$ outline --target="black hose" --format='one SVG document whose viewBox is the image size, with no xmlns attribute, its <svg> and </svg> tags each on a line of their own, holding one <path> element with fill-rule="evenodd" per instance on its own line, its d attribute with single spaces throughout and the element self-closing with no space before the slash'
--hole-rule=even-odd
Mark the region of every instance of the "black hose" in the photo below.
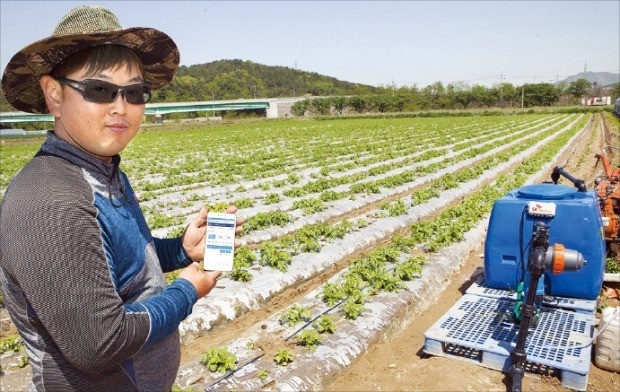
<svg viewBox="0 0 620 392">
<path fill-rule="evenodd" d="M 545 270 L 545 258 L 549 243 L 548 225 L 543 222 L 536 222 L 534 225 L 534 232 L 532 236 L 532 249 L 529 255 L 528 262 L 528 270 L 530 274 L 530 280 L 525 302 L 521 306 L 522 318 L 517 337 L 517 342 L 510 356 L 512 364 L 510 371 L 512 382 L 512 392 L 521 392 L 522 385 L 521 381 L 524 374 L 524 367 L 527 357 L 525 346 L 530 327 L 535 319 L 537 312 L 535 304 L 534 305 L 538 283 Z"/>
<path fill-rule="evenodd" d="M 513 366 L 511 369 L 511 373 L 510 373 L 512 381 L 511 392 L 521 392 L 522 390 L 522 379 L 524 375 L 524 370 L 522 366 Z"/>
<path fill-rule="evenodd" d="M 568 173 L 561 167 L 558 166 L 553 169 L 551 176 L 552 180 L 556 185 L 558 181 L 561 174 L 563 176 L 566 178 L 577 188 L 579 192 L 586 192 L 586 185 L 584 181 L 580 179 L 574 177 Z"/>
</svg>

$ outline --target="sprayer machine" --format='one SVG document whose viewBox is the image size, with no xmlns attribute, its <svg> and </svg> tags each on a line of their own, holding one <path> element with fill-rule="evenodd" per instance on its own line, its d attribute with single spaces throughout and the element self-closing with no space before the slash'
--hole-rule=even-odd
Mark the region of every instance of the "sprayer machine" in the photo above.
<svg viewBox="0 0 620 392">
<path fill-rule="evenodd" d="M 606 245 L 599 199 L 596 192 L 587 190 L 584 182 L 571 176 L 560 167 L 555 167 L 552 176 L 552 182 L 525 186 L 511 191 L 495 202 L 490 216 L 484 249 L 484 276 L 471 286 L 460 300 L 425 333 L 425 353 L 463 359 L 508 373 L 512 381 L 512 391 L 521 391 L 521 381 L 526 369 L 550 369 L 560 374 L 563 386 L 578 390 L 586 390 L 594 331 L 596 300 L 602 287 L 605 268 Z M 569 180 L 574 186 L 557 185 L 560 175 Z"/>
</svg>

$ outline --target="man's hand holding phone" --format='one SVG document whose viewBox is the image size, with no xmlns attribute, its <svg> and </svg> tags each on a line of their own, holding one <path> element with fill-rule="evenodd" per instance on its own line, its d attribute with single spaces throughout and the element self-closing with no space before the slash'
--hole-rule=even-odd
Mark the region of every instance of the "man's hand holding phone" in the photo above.
<svg viewBox="0 0 620 392">
<path fill-rule="evenodd" d="M 208 216 L 215 213 L 209 213 L 207 208 L 203 207 L 196 218 L 188 225 L 182 237 L 182 243 L 184 248 L 192 260 L 199 262 L 203 261 L 205 259 L 206 237 L 206 229 Z M 234 234 L 235 232 L 235 236 L 241 233 L 243 229 L 244 218 L 236 217 Z M 224 213 L 235 214 L 237 210 L 236 206 L 230 205 Z M 234 239 L 234 248 L 238 248 L 241 244 L 239 240 Z"/>
</svg>

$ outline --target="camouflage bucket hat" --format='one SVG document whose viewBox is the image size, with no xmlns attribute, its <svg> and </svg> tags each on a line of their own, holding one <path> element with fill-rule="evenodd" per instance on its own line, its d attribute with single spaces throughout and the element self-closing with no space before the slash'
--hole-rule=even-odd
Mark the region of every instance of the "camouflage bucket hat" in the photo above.
<svg viewBox="0 0 620 392">
<path fill-rule="evenodd" d="M 146 80 L 151 83 L 154 89 L 162 87 L 170 82 L 178 69 L 180 58 L 178 48 L 172 39 L 164 33 L 152 28 L 139 27 L 123 29 L 115 15 L 106 8 L 95 6 L 84 6 L 73 9 L 62 18 L 50 37 L 32 43 L 14 55 L 6 67 L 1 82 L 3 93 L 7 101 L 16 109 L 31 113 L 49 113 L 39 83 L 41 77 L 49 73 L 69 56 L 81 50 L 100 45 L 118 45 L 128 47 L 134 51 L 142 63 Z"/>
</svg>

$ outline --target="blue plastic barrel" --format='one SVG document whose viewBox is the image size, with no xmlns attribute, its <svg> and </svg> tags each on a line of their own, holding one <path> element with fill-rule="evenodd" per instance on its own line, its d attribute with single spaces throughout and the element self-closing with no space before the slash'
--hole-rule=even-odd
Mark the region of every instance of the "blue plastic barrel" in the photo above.
<svg viewBox="0 0 620 392">
<path fill-rule="evenodd" d="M 525 281 L 530 244 L 534 223 L 539 220 L 548 223 L 550 246 L 559 242 L 566 248 L 575 250 L 583 254 L 587 264 L 579 270 L 554 275 L 550 270 L 544 273 L 544 292 L 548 295 L 594 300 L 598 296 L 602 286 L 605 267 L 605 244 L 600 209 L 594 191 L 578 192 L 576 188 L 552 184 L 527 185 L 519 189 L 511 191 L 504 197 L 496 201 L 491 213 L 485 245 L 485 257 L 484 261 L 486 284 L 493 289 L 515 290 L 519 281 Z M 528 203 L 534 201 L 555 205 L 555 216 L 541 216 L 528 213 Z"/>
</svg>

